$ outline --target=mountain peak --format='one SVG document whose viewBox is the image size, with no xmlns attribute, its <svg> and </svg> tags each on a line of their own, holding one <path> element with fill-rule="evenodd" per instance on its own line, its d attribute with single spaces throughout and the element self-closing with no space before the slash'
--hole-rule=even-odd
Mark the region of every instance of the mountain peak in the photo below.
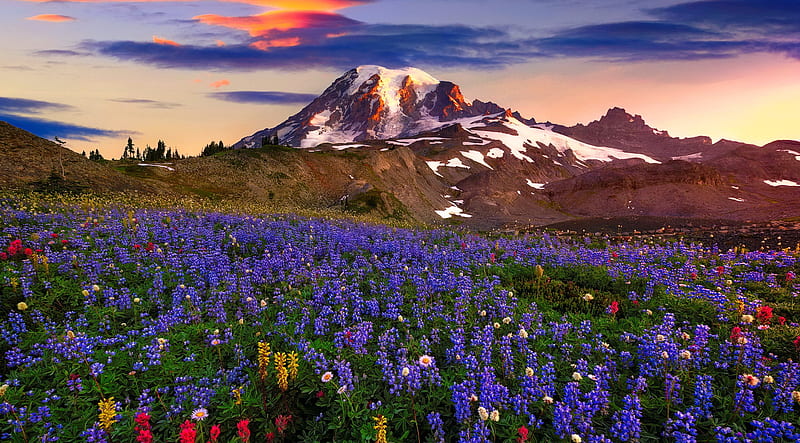
<svg viewBox="0 0 800 443">
<path fill-rule="evenodd" d="M 412 67 L 408 67 L 392 69 L 376 65 L 362 65 L 353 69 L 358 75 L 353 83 L 359 85 L 376 74 L 385 82 L 388 84 L 402 85 L 408 76 L 413 83 L 420 85 L 437 85 L 440 81 L 428 73 L 418 68 Z"/>
<path fill-rule="evenodd" d="M 633 115 L 627 112 L 624 108 L 618 107 L 613 107 L 608 110 L 606 114 L 596 122 L 608 126 L 633 126 L 644 129 L 645 128 L 652 130 L 652 128 L 649 128 L 643 119 L 641 115 Z M 593 121 L 590 125 L 594 123 Z"/>
<path fill-rule="evenodd" d="M 460 118 L 500 112 L 505 110 L 490 102 L 485 103 L 477 100 L 470 103 L 464 97 L 458 85 L 447 81 L 440 81 L 421 69 L 410 67 L 392 69 L 375 65 L 364 65 L 349 70 L 337 79 L 318 97 L 299 112 L 274 128 L 267 128 L 241 140 L 234 147 L 258 147 L 262 139 L 277 136 L 282 143 L 300 147 L 312 147 L 322 143 L 334 143 L 378 139 L 388 139 L 422 132 L 442 127 L 444 122 Z"/>
</svg>

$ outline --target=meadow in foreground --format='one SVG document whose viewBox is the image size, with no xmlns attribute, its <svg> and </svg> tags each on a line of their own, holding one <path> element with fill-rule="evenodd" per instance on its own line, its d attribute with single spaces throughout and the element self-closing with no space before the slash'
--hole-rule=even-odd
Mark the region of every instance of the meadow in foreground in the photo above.
<svg viewBox="0 0 800 443">
<path fill-rule="evenodd" d="M 789 251 L 768 252 L 722 251 L 680 242 L 609 243 L 592 238 L 569 240 L 547 235 L 495 239 L 440 230 L 406 230 L 348 222 L 286 216 L 229 215 L 207 211 L 125 209 L 119 206 L 68 205 L 5 197 L 0 203 L 0 317 L 0 439 L 14 441 L 179 442 L 350 441 L 517 441 L 621 442 L 638 441 L 800 441 L 800 309 L 797 254 Z"/>
</svg>

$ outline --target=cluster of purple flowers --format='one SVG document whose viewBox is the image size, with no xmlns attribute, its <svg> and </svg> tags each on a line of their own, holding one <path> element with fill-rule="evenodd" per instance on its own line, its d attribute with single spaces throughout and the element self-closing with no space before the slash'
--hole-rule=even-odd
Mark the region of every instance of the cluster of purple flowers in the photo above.
<svg viewBox="0 0 800 443">
<path fill-rule="evenodd" d="M 768 320 L 762 302 L 747 293 L 748 285 L 759 284 L 798 296 L 793 276 L 799 262 L 790 252 L 723 252 L 681 242 L 621 244 L 603 251 L 551 235 L 494 240 L 442 230 L 416 231 L 291 216 L 259 217 L 177 211 L 137 211 L 135 229 L 128 214 L 116 209 L 94 210 L 90 224 L 82 211 L 31 212 L 0 208 L 0 232 L 6 238 L 23 239 L 50 262 L 47 274 L 26 258 L 0 263 L 0 286 L 17 301 L 3 304 L 0 344 L 4 351 L 0 385 L 8 385 L 0 406 L 0 437 L 29 428 L 45 440 L 65 435 L 56 410 L 94 389 L 94 382 L 111 377 L 162 377 L 163 385 L 109 386 L 131 411 L 152 412 L 157 398 L 171 419 L 199 407 L 214 411 L 215 402 L 232 401 L 231 393 L 251 392 L 257 368 L 254 341 L 272 341 L 298 353 L 306 370 L 314 372 L 309 390 L 322 392 L 324 382 L 332 379 L 341 395 L 370 397 L 368 408 L 388 416 L 398 401 L 425 405 L 418 422 L 434 441 L 491 441 L 495 427 L 505 426 L 513 436 L 523 424 L 541 439 L 555 437 L 577 441 L 630 441 L 661 436 L 679 441 L 740 441 L 798 436 L 790 420 L 800 412 L 800 363 L 767 355 L 761 339 L 770 329 L 798 327 L 790 317 L 785 325 L 740 319 L 741 315 Z M 647 281 L 601 309 L 603 321 L 541 311 L 531 294 L 520 294 L 494 271 L 511 268 L 602 266 L 618 282 Z M 650 304 L 657 292 L 711 304 L 717 312 L 719 325 L 689 323 Z M 67 372 L 49 394 L 23 377 L 44 366 Z M 728 395 L 740 425 L 718 426 L 718 395 Z M 652 402 L 669 405 L 658 431 L 642 423 Z M 57 316 L 42 302 L 57 286 L 74 292 L 62 295 Z M 94 426 L 82 432 L 87 441 L 103 441 L 107 436 Z M 647 326 L 614 334 L 622 319 Z M 70 244 L 48 243 L 54 232 Z M 576 304 L 591 304 L 593 297 L 575 298 Z M 185 367 L 198 372 L 174 373 L 174 367 Z"/>
</svg>

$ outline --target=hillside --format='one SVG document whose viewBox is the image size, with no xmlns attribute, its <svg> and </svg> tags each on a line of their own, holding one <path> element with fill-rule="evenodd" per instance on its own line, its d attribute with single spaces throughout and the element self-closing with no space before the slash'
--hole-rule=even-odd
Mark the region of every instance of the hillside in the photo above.
<svg viewBox="0 0 800 443">
<path fill-rule="evenodd" d="M 103 192 L 110 191 L 136 191 L 153 192 L 158 188 L 120 173 L 105 165 L 89 160 L 83 156 L 54 142 L 46 140 L 0 120 L 0 164 L 4 165 L 4 170 L 0 177 L 0 189 L 43 190 L 62 191 L 66 190 Z M 166 188 L 159 191 L 165 192 Z"/>
</svg>

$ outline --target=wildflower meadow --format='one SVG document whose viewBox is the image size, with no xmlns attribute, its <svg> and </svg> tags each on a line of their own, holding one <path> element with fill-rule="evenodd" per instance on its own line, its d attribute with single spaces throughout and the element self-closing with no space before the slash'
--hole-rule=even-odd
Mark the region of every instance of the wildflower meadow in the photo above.
<svg viewBox="0 0 800 443">
<path fill-rule="evenodd" d="M 593 236 L 561 237 L 546 233 L 508 237 L 474 234 L 442 229 L 404 229 L 326 218 L 134 207 L 126 204 L 65 202 L 40 196 L 3 196 L 0 206 L 0 440 L 18 442 L 450 442 L 649 442 L 800 442 L 800 312 L 798 251 L 721 251 L 712 246 L 649 237 L 620 242 Z"/>
</svg>

